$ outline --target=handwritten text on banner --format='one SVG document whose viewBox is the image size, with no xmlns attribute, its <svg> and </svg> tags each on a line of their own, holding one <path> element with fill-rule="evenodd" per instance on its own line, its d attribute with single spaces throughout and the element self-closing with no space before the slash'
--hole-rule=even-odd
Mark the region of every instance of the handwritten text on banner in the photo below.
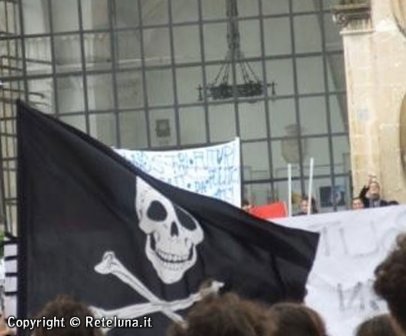
<svg viewBox="0 0 406 336">
<path fill-rule="evenodd" d="M 220 145 L 191 149 L 172 151 L 144 151 L 120 149 L 116 149 L 117 152 L 143 171 L 159 179 L 177 187 L 225 201 L 239 207 L 241 203 L 241 184 L 240 161 L 240 143 L 238 137 L 236 140 Z"/>
</svg>

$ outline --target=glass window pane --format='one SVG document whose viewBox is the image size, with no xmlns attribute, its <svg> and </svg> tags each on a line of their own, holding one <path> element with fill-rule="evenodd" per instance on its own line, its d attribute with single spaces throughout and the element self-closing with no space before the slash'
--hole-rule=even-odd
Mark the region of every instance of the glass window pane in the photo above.
<svg viewBox="0 0 406 336">
<path fill-rule="evenodd" d="M 23 13 L 24 19 L 24 34 L 38 34 L 49 33 L 49 26 L 50 28 L 48 17 L 49 19 L 49 14 L 47 8 L 43 6 L 43 0 L 22 0 Z"/>
<path fill-rule="evenodd" d="M 321 57 L 308 57 L 304 58 L 299 58 L 296 60 L 297 64 L 297 68 L 298 82 L 299 93 L 305 94 L 306 93 L 315 93 L 324 92 L 325 88 L 324 84 L 323 69 L 323 63 Z"/>
<path fill-rule="evenodd" d="M 269 101 L 269 105 L 270 117 L 269 121 L 271 130 L 271 137 L 280 137 L 288 135 L 289 125 L 296 124 L 295 102 L 294 99 L 279 99 L 277 100 Z"/>
<path fill-rule="evenodd" d="M 210 0 L 201 0 L 202 9 L 203 17 L 204 20 L 218 18 L 226 18 L 226 6 L 224 1 Z"/>
<path fill-rule="evenodd" d="M 173 85 L 172 74 L 171 70 L 147 70 L 146 73 L 147 85 L 148 101 L 150 106 L 164 105 L 169 104 L 173 104 L 174 93 L 173 89 Z"/>
<path fill-rule="evenodd" d="M 167 109 L 165 110 L 151 110 L 149 117 L 150 123 L 151 145 L 154 147 L 158 147 L 175 146 L 177 137 L 176 131 L 175 120 L 175 114 L 173 109 Z"/>
<path fill-rule="evenodd" d="M 240 104 L 239 107 L 240 134 L 242 139 L 252 139 L 265 138 L 267 135 L 266 123 L 265 114 L 265 107 L 263 103 L 256 103 L 252 104 Z"/>
<path fill-rule="evenodd" d="M 140 71 L 128 71 L 124 72 L 118 72 L 116 75 L 117 86 L 118 102 L 118 107 L 121 109 L 139 107 L 143 106 L 144 102 L 143 90 L 142 79 L 142 75 Z"/>
<path fill-rule="evenodd" d="M 155 28 L 153 29 L 144 29 L 143 32 L 144 50 L 145 62 L 146 66 L 152 66 L 157 65 L 170 64 L 170 59 L 169 28 Z"/>
<path fill-rule="evenodd" d="M 177 68 L 176 71 L 177 89 L 178 99 L 179 103 L 193 103 L 199 101 L 199 92 L 198 87 L 203 84 L 202 79 L 201 67 L 188 67 L 186 68 Z"/>
<path fill-rule="evenodd" d="M 10 198 L 16 198 L 17 196 L 17 187 L 15 182 L 17 177 L 16 171 L 11 168 L 11 166 L 8 172 L 7 173 L 8 180 L 12 182 L 10 183 L 5 183 L 4 185 L 5 191 L 4 189 L 5 195 L 6 195 Z"/>
<path fill-rule="evenodd" d="M 130 66 L 135 66 L 140 65 L 139 61 L 141 57 L 140 52 L 140 44 L 139 37 L 140 31 L 131 31 L 115 32 L 115 45 L 116 59 L 118 63 L 118 68 L 124 68 Z"/>
<path fill-rule="evenodd" d="M 266 179 L 270 177 L 269 168 L 269 164 L 268 145 L 266 141 L 261 142 L 247 143 L 242 143 L 242 161 L 244 168 L 245 173 L 245 168 L 249 168 L 250 172 L 250 176 L 245 176 L 243 177 L 245 181 Z"/>
<path fill-rule="evenodd" d="M 219 105 L 209 106 L 209 114 L 210 136 L 210 142 L 214 142 L 229 141 L 233 140 L 236 136 L 236 128 L 235 113 L 233 105 L 228 104 L 226 105 Z"/>
<path fill-rule="evenodd" d="M 333 132 L 348 132 L 348 122 L 347 103 L 345 95 L 329 95 L 329 101 L 331 117 L 331 126 Z"/>
<path fill-rule="evenodd" d="M 54 103 L 53 86 L 53 82 L 51 78 L 46 78 L 48 79 L 44 79 L 30 80 L 28 82 L 29 97 L 29 102 L 39 109 L 45 113 L 54 113 Z"/>
<path fill-rule="evenodd" d="M 288 175 L 287 167 L 288 163 L 292 163 L 292 177 L 300 177 L 300 172 L 298 162 L 300 161 L 299 156 L 299 145 L 298 138 L 287 138 L 280 140 L 272 141 L 271 144 L 273 170 L 273 174 L 274 178 L 286 178 Z M 304 142 L 302 139 L 302 146 L 304 146 Z"/>
<path fill-rule="evenodd" d="M 21 61 L 21 42 L 20 38 L 15 40 L 9 40 L 2 42 L 4 47 L 3 52 L 1 56 L 1 73 L 2 81 L 5 82 L 6 77 L 20 77 L 21 75 L 22 62 Z M 18 83 L 15 79 L 8 85 L 14 85 Z M 27 63 L 27 71 L 31 70 Z M 46 45 L 44 45 L 45 52 L 46 50 Z M 48 54 L 48 60 L 51 58 Z M 33 70 L 36 68 L 32 66 Z M 26 38 L 25 41 L 30 39 Z"/>
<path fill-rule="evenodd" d="M 85 110 L 84 103 L 83 80 L 83 76 L 70 76 L 68 77 L 63 77 L 57 78 L 57 82 L 56 82 L 58 94 L 58 101 L 59 113 L 63 114 L 64 113 L 84 111 Z"/>
<path fill-rule="evenodd" d="M 199 144 L 207 142 L 206 133 L 206 123 L 204 111 L 203 107 L 191 107 L 187 108 L 183 108 L 179 110 L 180 126 L 180 136 L 182 145 Z"/>
<path fill-rule="evenodd" d="M 54 39 L 55 54 L 56 72 L 69 72 L 76 71 L 81 68 L 81 58 L 80 39 L 80 35 L 66 35 L 62 36 L 55 36 Z"/>
<path fill-rule="evenodd" d="M 308 97 L 299 99 L 300 113 L 300 117 L 303 130 L 302 133 L 303 135 L 314 134 L 327 133 L 327 117 L 325 99 L 324 97 Z"/>
<path fill-rule="evenodd" d="M 319 9 L 318 1 L 312 0 L 293 0 L 293 12 L 297 13 L 298 12 L 303 12 L 314 11 Z M 316 7 L 315 5 L 316 3 Z"/>
<path fill-rule="evenodd" d="M 108 7 L 107 0 L 81 0 L 82 17 L 83 27 L 84 30 L 88 30 L 105 29 L 109 27 L 108 11 Z"/>
<path fill-rule="evenodd" d="M 316 201 L 317 207 L 320 213 L 325 213 L 335 211 L 333 210 L 334 194 L 332 184 L 332 180 L 329 178 L 319 178 L 315 177 L 313 181 L 313 190 L 312 194 Z M 341 201 L 337 196 L 335 201 Z M 336 192 L 340 192 L 337 189 Z M 306 184 L 306 188 L 308 187 Z M 341 197 L 341 192 L 340 195 Z"/>
<path fill-rule="evenodd" d="M 276 85 L 275 86 L 275 91 L 277 96 L 282 95 L 294 94 L 293 75 L 293 67 L 291 59 L 283 59 L 281 60 L 277 60 L 267 61 L 267 66 L 268 82 L 274 81 Z"/>
<path fill-rule="evenodd" d="M 259 15 L 258 8 L 258 1 L 237 1 L 237 5 L 238 15 L 240 17 L 254 16 L 258 16 Z"/>
<path fill-rule="evenodd" d="M 205 53 L 206 61 L 215 60 L 224 60 L 228 49 L 227 42 L 227 25 L 224 23 L 219 23 L 215 24 L 204 24 L 204 31 Z"/>
<path fill-rule="evenodd" d="M 121 145 L 122 148 L 131 149 L 133 150 L 148 147 L 147 138 L 147 127 L 145 115 L 145 111 L 132 111 L 130 112 L 124 112 L 119 114 L 120 125 Z"/>
<path fill-rule="evenodd" d="M 142 1 L 142 22 L 144 26 L 150 25 L 163 24 L 168 23 L 168 1 Z M 131 5 L 134 1 L 130 1 Z"/>
<path fill-rule="evenodd" d="M 103 33 L 90 33 L 84 34 L 84 43 L 86 62 L 90 63 L 89 66 L 94 67 L 96 62 L 98 67 L 111 68 L 110 61 L 111 63 L 111 52 L 110 37 L 109 33 Z"/>
<path fill-rule="evenodd" d="M 139 23 L 138 18 L 138 4 L 139 0 L 113 0 L 115 15 L 113 22 L 117 28 L 132 27 L 137 27 Z M 99 0 L 93 0 L 98 4 Z"/>
<path fill-rule="evenodd" d="M 4 9 L 2 14 L 6 14 L 7 16 L 7 21 L 4 16 L 5 15 L 1 15 L 0 18 L 1 22 L 5 22 L 4 23 L 3 29 L 8 32 L 14 32 L 15 30 L 14 26 L 19 26 L 19 8 L 15 3 L 6 1 L 4 4 Z"/>
<path fill-rule="evenodd" d="M 279 18 L 265 19 L 264 22 L 265 49 L 266 55 L 271 55 L 290 54 L 292 49 L 291 42 L 291 38 L 290 25 L 289 18 L 285 17 L 283 18 Z"/>
<path fill-rule="evenodd" d="M 76 115 L 72 116 L 66 115 L 64 115 L 60 117 L 60 120 L 82 131 L 82 132 L 86 132 L 86 120 L 84 115 Z"/>
<path fill-rule="evenodd" d="M 351 199 L 352 201 L 351 188 L 350 177 L 348 176 L 343 177 L 339 176 L 341 177 L 335 177 L 335 190 L 336 188 L 335 198 L 337 209 L 338 211 L 343 210 L 350 209 L 351 207 Z"/>
<path fill-rule="evenodd" d="M 295 41 L 296 51 L 297 53 L 314 52 L 321 52 L 322 49 L 321 44 L 321 35 L 320 26 L 317 15 L 302 15 L 294 17 Z"/>
<path fill-rule="evenodd" d="M 53 31 L 56 32 L 71 31 L 75 31 L 79 29 L 78 18 L 78 12 L 77 1 L 56 0 L 52 0 L 52 17 Z"/>
<path fill-rule="evenodd" d="M 327 13 L 329 14 L 324 14 L 324 26 L 325 42 L 325 46 L 327 51 L 338 50 L 342 50 L 343 48 L 343 40 L 340 34 L 340 30 L 339 26 L 335 23 L 333 22 L 333 18 L 331 13 Z"/>
<path fill-rule="evenodd" d="M 199 34 L 198 26 L 188 26 L 184 27 L 173 27 L 174 41 L 174 49 L 176 61 L 178 64 L 197 61 L 201 61 L 201 52 Z"/>
<path fill-rule="evenodd" d="M 112 146 L 117 147 L 116 134 L 116 119 L 114 114 L 110 112 L 105 114 L 96 114 L 90 115 L 90 135 L 102 142 L 108 146 Z"/>
<path fill-rule="evenodd" d="M 52 72 L 51 57 L 51 46 L 49 37 L 37 37 L 33 38 L 24 38 L 25 46 L 25 54 L 26 58 L 41 61 L 41 63 L 33 62 L 26 62 L 27 70 L 28 75 L 33 74 L 49 74 Z M 22 65 L 19 65 L 20 68 Z"/>
<path fill-rule="evenodd" d="M 262 95 L 263 90 L 257 91 L 257 88 L 248 86 L 244 86 L 244 84 L 255 83 L 262 82 L 263 76 L 263 68 L 262 63 L 258 62 L 246 62 L 238 62 L 235 67 L 236 83 L 238 85 L 237 89 L 243 92 L 238 98 L 243 100 L 250 99 L 252 103 L 256 104 L 255 103 L 259 97 L 262 98 L 263 94 Z M 272 95 L 272 87 L 265 87 L 268 91 L 268 95 Z M 272 82 L 272 78 L 267 78 L 268 83 L 271 84 Z M 232 84 L 232 76 L 230 73 L 229 83 Z M 254 90 L 254 92 L 250 92 L 249 90 Z M 251 94 L 256 94 L 252 96 L 248 96 Z M 230 72 L 233 70 L 230 68 Z"/>
<path fill-rule="evenodd" d="M 337 54 L 333 55 L 327 55 L 327 64 L 328 76 L 329 90 L 330 92 L 335 91 L 344 91 L 346 88 L 346 86 L 344 58 L 343 54 Z"/>
<path fill-rule="evenodd" d="M 270 203 L 273 201 L 272 192 L 271 186 L 270 183 L 254 183 L 250 184 L 245 184 L 244 187 L 244 198 L 248 199 L 253 205 L 262 205 Z"/>
<path fill-rule="evenodd" d="M 273 1 L 265 0 L 260 0 L 262 3 L 262 8 L 263 14 L 267 15 L 270 14 L 279 14 L 288 13 L 289 11 L 289 1 L 283 0 L 271 0 Z"/>
<path fill-rule="evenodd" d="M 303 145 L 304 159 L 303 163 L 304 171 L 305 176 L 309 176 L 309 170 L 310 158 L 314 158 L 314 176 L 321 175 L 328 175 L 331 173 L 330 168 L 330 154 L 328 141 L 328 137 L 322 137 L 318 138 L 309 138 L 303 139 Z"/>
<path fill-rule="evenodd" d="M 329 178 L 314 178 L 314 187 L 315 187 L 313 195 L 315 196 L 319 209 L 321 213 L 325 213 L 334 211 L 334 202 L 336 205 L 338 210 L 345 210 L 350 208 L 351 198 L 349 190 L 349 177 L 335 177 L 335 187 L 332 186 L 332 180 Z"/>
<path fill-rule="evenodd" d="M 350 148 L 348 136 L 334 136 L 332 139 L 333 143 L 334 163 L 334 167 L 335 173 L 348 173 L 347 168 L 347 159 L 350 153 Z"/>
<path fill-rule="evenodd" d="M 299 206 L 300 199 L 302 195 L 301 187 L 300 185 L 300 181 L 297 179 L 293 180 L 292 181 L 292 214 L 296 214 L 300 211 Z M 275 182 L 274 185 L 274 189 L 275 197 L 274 201 L 280 201 L 285 202 L 287 208 L 288 206 L 288 185 L 286 181 L 282 181 L 284 182 Z"/>
<path fill-rule="evenodd" d="M 180 22 L 184 22 L 197 21 L 198 19 L 198 0 L 191 0 L 185 1 L 177 0 L 175 1 L 171 1 L 172 9 L 172 18 L 173 22 L 177 23 Z"/>
<path fill-rule="evenodd" d="M 244 54 L 245 57 L 257 57 L 261 55 L 261 39 L 259 38 L 260 34 L 259 29 L 259 20 L 248 20 L 246 21 L 240 21 L 239 24 L 240 42 L 241 46 L 241 50 Z M 221 34 L 216 37 L 221 39 Z M 250 4 L 255 2 L 254 1 L 250 2 L 246 2 Z"/>
<path fill-rule="evenodd" d="M 88 95 L 88 102 L 90 110 L 102 110 L 111 109 L 113 106 L 113 99 L 112 78 L 111 74 L 103 74 L 99 75 L 87 75 Z"/>
<path fill-rule="evenodd" d="M 228 65 L 226 64 L 218 64 L 220 65 L 207 66 L 205 67 L 206 73 L 206 78 L 208 86 L 213 86 L 217 88 L 223 81 L 231 85 L 232 81 L 231 74 L 229 77 L 231 78 L 223 78 L 223 75 Z M 212 93 L 210 90 L 206 90 L 206 94 L 211 100 L 215 100 L 213 97 Z M 202 94 L 201 95 L 199 91 L 199 98 L 205 94 L 204 90 L 202 90 Z"/>
</svg>

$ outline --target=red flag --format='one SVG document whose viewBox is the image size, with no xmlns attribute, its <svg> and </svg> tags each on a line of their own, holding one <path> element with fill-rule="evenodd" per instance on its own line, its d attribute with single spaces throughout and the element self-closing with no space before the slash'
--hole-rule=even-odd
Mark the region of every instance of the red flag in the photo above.
<svg viewBox="0 0 406 336">
<path fill-rule="evenodd" d="M 277 202 L 269 204 L 254 207 L 250 209 L 250 213 L 254 216 L 264 219 L 269 219 L 285 217 L 287 216 L 286 206 L 284 202 Z"/>
</svg>

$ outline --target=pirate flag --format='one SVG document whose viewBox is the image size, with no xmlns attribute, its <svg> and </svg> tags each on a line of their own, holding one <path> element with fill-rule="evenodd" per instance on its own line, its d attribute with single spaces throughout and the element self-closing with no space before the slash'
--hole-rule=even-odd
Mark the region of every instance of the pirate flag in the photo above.
<svg viewBox="0 0 406 336">
<path fill-rule="evenodd" d="M 191 306 L 209 292 L 233 291 L 247 298 L 265 301 L 270 303 L 285 299 L 303 300 L 305 285 L 314 258 L 318 240 L 318 234 L 283 227 L 258 219 L 224 202 L 179 189 L 155 179 L 136 168 L 109 148 L 85 134 L 47 115 L 42 114 L 24 103 L 17 102 L 18 159 L 18 213 L 19 217 L 18 274 L 18 317 L 24 318 L 33 316 L 50 300 L 59 294 L 67 294 L 88 304 L 99 318 L 127 320 L 150 318 L 148 323 L 139 325 L 136 330 L 115 325 L 107 329 L 110 335 L 163 335 L 168 325 L 174 321 L 180 321 Z M 203 282 L 208 282 L 206 290 L 200 290 Z"/>
</svg>

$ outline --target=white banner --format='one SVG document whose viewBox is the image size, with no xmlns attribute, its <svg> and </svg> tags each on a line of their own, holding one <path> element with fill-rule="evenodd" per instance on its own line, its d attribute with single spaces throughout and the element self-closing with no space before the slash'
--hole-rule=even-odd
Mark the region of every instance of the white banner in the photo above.
<svg viewBox="0 0 406 336">
<path fill-rule="evenodd" d="M 218 199 L 228 202 L 238 207 L 242 206 L 241 204 L 240 142 L 238 138 L 233 141 L 220 145 L 175 151 L 144 151 L 120 149 L 115 149 L 118 153 L 127 159 L 137 167 L 156 178 L 177 187 Z"/>
<path fill-rule="evenodd" d="M 406 232 L 406 206 L 393 206 L 379 208 L 306 216 L 293 217 L 275 220 L 280 224 L 317 232 L 321 234 L 317 255 L 307 284 L 308 294 L 306 298 L 306 303 L 321 313 L 326 321 L 329 335 L 338 336 L 352 336 L 357 325 L 367 318 L 387 311 L 386 303 L 375 295 L 372 288 L 375 267 L 383 260 L 394 245 L 395 237 L 402 232 Z"/>
</svg>

